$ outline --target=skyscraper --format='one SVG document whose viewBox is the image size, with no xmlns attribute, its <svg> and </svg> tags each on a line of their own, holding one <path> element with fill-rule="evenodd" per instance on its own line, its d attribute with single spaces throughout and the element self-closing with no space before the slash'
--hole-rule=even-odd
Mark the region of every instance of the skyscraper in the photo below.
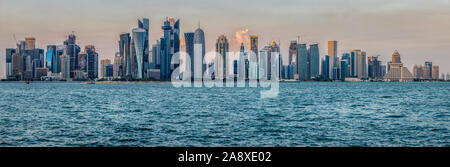
<svg viewBox="0 0 450 167">
<path fill-rule="evenodd" d="M 251 35 L 250 38 L 250 50 L 255 54 L 257 62 L 259 62 L 259 57 L 258 53 L 259 55 L 258 49 L 259 51 L 258 46 L 258 36 L 256 35 Z"/>
<path fill-rule="evenodd" d="M 384 78 L 386 81 L 395 82 L 411 82 L 414 78 L 414 77 L 405 66 L 404 68 L 400 58 L 400 55 L 397 50 L 395 50 L 392 56 L 392 62 L 390 65 L 390 70 L 384 77 Z"/>
<path fill-rule="evenodd" d="M 364 78 L 367 78 L 367 71 L 366 56 L 366 52 L 359 52 L 358 57 L 358 78 L 360 79 Z"/>
<path fill-rule="evenodd" d="M 78 55 L 80 51 L 80 47 L 76 44 L 76 37 L 74 34 L 70 34 L 68 37 L 68 38 L 64 43 L 66 51 L 66 56 L 67 54 L 70 58 L 70 77 L 73 78 L 74 78 L 75 74 L 76 69 L 77 71 L 78 61 Z"/>
<path fill-rule="evenodd" d="M 57 60 L 58 62 L 57 53 L 57 46 L 55 45 L 49 45 L 47 46 L 46 59 L 46 66 L 50 72 L 51 71 L 53 73 L 57 73 Z"/>
<path fill-rule="evenodd" d="M 432 79 L 432 75 L 433 73 L 432 69 L 433 67 L 433 63 L 431 62 L 425 62 L 425 66 L 428 68 L 428 72 L 427 77 L 428 75 L 427 79 Z"/>
<path fill-rule="evenodd" d="M 35 49 L 35 38 L 33 37 L 27 37 L 25 38 L 26 46 L 26 50 L 31 50 Z"/>
<path fill-rule="evenodd" d="M 432 67 L 432 79 L 439 79 L 439 66 L 435 65 L 433 66 Z"/>
<path fill-rule="evenodd" d="M 89 45 L 85 46 L 85 52 L 87 55 L 87 64 L 88 78 L 92 80 L 98 78 L 98 54 L 95 50 L 95 47 L 92 45 Z"/>
<path fill-rule="evenodd" d="M 350 76 L 353 77 L 358 77 L 358 55 L 360 55 L 361 50 L 357 49 L 352 49 L 350 55 Z"/>
<path fill-rule="evenodd" d="M 229 44 L 227 38 L 224 36 L 226 35 L 220 35 L 217 40 L 216 43 L 216 52 L 218 53 L 216 61 L 216 70 L 215 70 L 217 73 L 216 77 L 217 77 L 220 79 L 226 79 L 228 73 L 228 63 L 227 54 L 229 50 Z"/>
<path fill-rule="evenodd" d="M 193 56 L 194 66 L 190 67 L 195 70 L 194 71 L 193 75 L 195 80 L 201 81 L 203 77 L 203 72 L 207 71 L 206 70 L 206 64 L 203 63 L 203 62 L 205 55 L 205 40 L 204 31 L 200 28 L 200 24 L 199 27 L 199 28 L 195 30 L 194 35 L 194 52 Z"/>
<path fill-rule="evenodd" d="M 111 60 L 107 59 L 102 59 L 100 62 L 101 66 L 100 71 L 101 69 L 101 78 L 105 78 L 106 76 L 106 72 L 107 74 L 106 69 L 107 71 L 106 66 L 107 66 L 111 64 Z"/>
<path fill-rule="evenodd" d="M 162 27 L 162 28 L 164 32 L 164 36 L 160 39 L 161 44 L 160 47 L 161 51 L 160 56 L 161 60 L 160 61 L 161 65 L 160 66 L 160 79 L 163 80 L 170 80 L 172 71 L 179 66 L 179 64 L 176 60 L 174 64 L 171 63 L 172 59 L 172 57 L 174 54 L 179 52 L 180 43 L 179 36 L 179 20 L 176 20 L 176 21 L 172 18 L 167 18 Z"/>
<path fill-rule="evenodd" d="M 143 45 L 142 64 L 141 66 L 142 70 L 141 69 L 142 76 L 146 76 L 146 72 L 149 66 L 149 23 L 150 25 L 149 20 L 148 18 L 142 18 L 142 21 L 140 18 L 138 21 L 138 28 L 145 30 L 145 35 Z"/>
<path fill-rule="evenodd" d="M 333 74 L 333 70 L 336 65 L 337 51 L 337 41 L 335 40 L 333 41 L 328 41 L 328 55 L 330 59 L 330 63 L 329 67 L 330 65 L 329 71 L 330 69 L 329 75 L 330 77 L 334 76 Z"/>
<path fill-rule="evenodd" d="M 329 66 L 330 68 L 329 64 L 330 60 L 329 62 L 329 57 L 330 56 L 326 55 L 325 56 L 322 60 L 322 73 L 321 78 L 324 79 L 330 79 L 329 72 Z"/>
<path fill-rule="evenodd" d="M 188 54 L 190 61 L 191 62 L 186 62 L 186 70 L 189 70 L 191 74 L 191 80 L 195 79 L 194 78 L 194 39 L 195 33 L 193 32 L 188 32 L 184 34 L 185 38 L 186 53 Z"/>
<path fill-rule="evenodd" d="M 371 78 L 381 78 L 384 76 L 381 76 L 381 63 L 378 59 L 378 56 L 369 56 L 368 59 L 368 77 Z"/>
<path fill-rule="evenodd" d="M 131 77 L 131 62 L 130 58 L 131 58 L 130 54 L 131 42 L 131 38 L 129 33 L 125 33 L 120 35 L 119 45 L 119 49 L 120 57 L 122 58 L 122 62 L 120 67 L 119 68 L 121 75 L 121 77 Z"/>
<path fill-rule="evenodd" d="M 7 48 L 6 51 L 6 58 L 5 56 L 6 60 L 5 69 L 7 78 L 12 75 L 13 63 L 12 65 L 13 56 L 16 52 L 16 49 L 12 48 Z"/>
<path fill-rule="evenodd" d="M 320 74 L 319 75 L 320 66 L 319 68 L 320 60 L 319 49 L 318 44 L 311 44 L 309 48 L 309 55 L 310 77 L 318 78 Z"/>
<path fill-rule="evenodd" d="M 138 79 L 142 79 L 143 77 L 143 72 L 145 48 L 146 34 L 147 33 L 145 29 L 140 28 L 136 28 L 132 30 L 132 36 L 134 47 L 135 48 L 132 48 L 134 51 L 132 59 L 133 59 L 132 62 L 134 66 L 132 64 L 132 67 L 133 75 L 132 73 L 133 78 Z"/>
<path fill-rule="evenodd" d="M 308 71 L 309 66 L 308 57 L 308 52 L 306 44 L 298 44 L 297 51 L 297 57 L 296 55 L 297 61 L 297 68 L 299 79 L 300 80 L 308 80 L 310 79 L 309 70 Z"/>
<path fill-rule="evenodd" d="M 69 81 L 70 79 L 70 56 L 63 54 L 65 55 L 60 56 L 61 66 L 61 79 L 64 80 Z"/>
<path fill-rule="evenodd" d="M 288 61 L 289 65 L 293 65 L 294 67 L 294 72 L 292 73 L 297 74 L 298 74 L 297 70 L 298 70 L 296 63 L 297 59 L 297 41 L 292 41 L 290 42 L 289 51 L 289 59 Z"/>
</svg>

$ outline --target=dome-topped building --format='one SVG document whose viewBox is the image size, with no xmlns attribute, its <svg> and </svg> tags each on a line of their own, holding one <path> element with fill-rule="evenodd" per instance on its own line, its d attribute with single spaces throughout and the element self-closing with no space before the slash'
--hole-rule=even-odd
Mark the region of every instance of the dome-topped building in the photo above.
<svg viewBox="0 0 450 167">
<path fill-rule="evenodd" d="M 386 74 L 384 78 L 386 81 L 393 82 L 409 82 L 413 81 L 414 78 L 410 71 L 406 68 L 408 67 L 403 67 L 403 66 L 399 52 L 396 50 L 395 50 L 392 56 L 392 60 L 391 67 L 390 71 Z"/>
</svg>

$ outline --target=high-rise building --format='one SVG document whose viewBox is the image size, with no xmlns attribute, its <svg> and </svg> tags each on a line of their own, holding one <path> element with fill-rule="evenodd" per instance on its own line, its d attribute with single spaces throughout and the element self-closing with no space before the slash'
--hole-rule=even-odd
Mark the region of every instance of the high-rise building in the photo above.
<svg viewBox="0 0 450 167">
<path fill-rule="evenodd" d="M 26 50 L 31 50 L 35 49 L 35 38 L 33 37 L 27 37 L 25 38 L 26 46 Z"/>
<path fill-rule="evenodd" d="M 297 49 L 297 57 L 296 55 L 297 61 L 296 59 L 297 65 L 297 69 L 299 80 L 310 80 L 309 69 L 308 52 L 306 44 L 298 44 Z"/>
<path fill-rule="evenodd" d="M 289 58 L 288 63 L 289 65 L 293 65 L 295 67 L 294 70 L 294 74 L 298 74 L 297 70 L 298 70 L 296 63 L 297 59 L 297 48 L 298 50 L 297 45 L 298 47 L 297 41 L 292 41 L 290 42 L 289 51 Z"/>
<path fill-rule="evenodd" d="M 425 67 L 429 68 L 428 69 L 428 74 L 426 74 L 427 78 L 426 76 L 427 79 L 432 79 L 432 72 L 433 74 L 432 69 L 433 65 L 432 62 L 425 62 Z"/>
<path fill-rule="evenodd" d="M 319 48 L 318 44 L 311 44 L 309 48 L 309 64 L 310 68 L 309 69 L 310 73 L 310 77 L 316 78 L 320 78 L 319 77 L 320 66 L 319 68 L 320 62 Z"/>
<path fill-rule="evenodd" d="M 106 69 L 107 71 L 106 67 L 106 66 L 111 65 L 111 60 L 107 59 L 103 59 L 100 61 L 101 67 L 101 78 L 105 78 L 106 76 L 106 72 L 107 74 Z"/>
<path fill-rule="evenodd" d="M 381 74 L 381 63 L 378 59 L 378 56 L 369 56 L 368 59 L 368 77 L 371 78 L 382 78 L 383 76 Z"/>
<path fill-rule="evenodd" d="M 414 65 L 413 70 L 413 76 L 417 79 L 422 79 L 424 75 L 423 70 L 424 70 L 422 65 Z"/>
<path fill-rule="evenodd" d="M 336 61 L 337 55 L 337 41 L 335 40 L 333 41 L 328 41 L 328 55 L 330 59 L 330 66 L 329 68 L 330 72 L 329 76 L 332 77 L 333 75 L 333 70 L 336 65 L 337 65 Z"/>
<path fill-rule="evenodd" d="M 88 57 L 87 53 L 83 52 L 80 52 L 78 55 L 78 71 L 84 73 L 88 72 L 87 69 L 87 63 L 88 65 L 87 61 L 88 63 L 87 57 Z"/>
<path fill-rule="evenodd" d="M 258 63 L 259 61 L 259 57 L 258 53 L 259 55 L 258 49 L 259 51 L 258 46 L 258 36 L 256 35 L 251 35 L 250 38 L 250 51 L 252 51 L 255 55 Z"/>
<path fill-rule="evenodd" d="M 350 55 L 350 76 L 353 77 L 358 77 L 358 55 L 362 54 L 361 53 L 361 50 L 357 49 L 352 49 Z"/>
<path fill-rule="evenodd" d="M 147 69 L 149 68 L 149 57 L 150 59 L 149 52 L 150 54 L 149 45 L 149 19 L 147 18 L 142 18 L 142 20 L 138 20 L 138 28 L 145 30 L 145 36 L 143 40 L 143 48 L 142 61 L 141 66 L 142 70 L 140 70 L 142 74 L 142 77 L 146 76 Z"/>
<path fill-rule="evenodd" d="M 115 58 L 114 56 L 113 72 L 113 78 L 121 78 L 121 68 L 120 68 L 122 65 L 122 58 L 120 57 L 120 53 L 116 53 Z"/>
<path fill-rule="evenodd" d="M 12 59 L 12 74 L 11 76 L 17 80 L 21 80 L 24 70 L 24 62 L 23 64 L 24 59 L 20 54 L 16 53 L 17 54 L 13 54 Z"/>
<path fill-rule="evenodd" d="M 390 65 L 390 70 L 384 77 L 384 78 L 386 81 L 395 82 L 411 82 L 414 78 L 414 77 L 406 67 L 403 67 L 403 63 L 401 62 L 400 55 L 397 50 L 395 50 L 392 56 L 392 62 Z"/>
<path fill-rule="evenodd" d="M 348 62 L 347 64 L 348 60 L 348 59 L 344 60 L 340 60 L 338 64 L 339 64 L 338 79 L 343 80 L 345 80 L 346 76 L 347 78 Z"/>
<path fill-rule="evenodd" d="M 161 45 L 160 46 L 160 51 L 161 49 L 160 56 L 161 60 L 160 61 L 161 65 L 160 66 L 160 75 L 161 73 L 160 79 L 163 80 L 170 80 L 172 71 L 179 66 L 179 63 L 175 60 L 174 64 L 170 63 L 172 62 L 172 57 L 174 54 L 179 52 L 180 43 L 179 36 L 180 31 L 179 26 L 179 19 L 175 21 L 175 19 L 171 18 L 169 20 L 169 18 L 164 21 L 164 25 L 162 27 L 164 34 L 164 35 L 160 40 Z"/>
<path fill-rule="evenodd" d="M 366 56 L 366 52 L 359 52 L 358 57 L 358 69 L 357 74 L 359 79 L 366 78 L 367 78 L 367 71 Z"/>
<path fill-rule="evenodd" d="M 217 73 L 216 77 L 220 79 L 226 79 L 226 76 L 227 78 L 229 72 L 227 71 L 228 69 L 228 63 L 227 54 L 229 51 L 229 44 L 227 39 L 225 35 L 220 35 L 217 40 L 216 43 L 216 51 L 218 54 L 216 58 L 216 70 L 215 70 Z"/>
<path fill-rule="evenodd" d="M 89 45 L 85 46 L 85 52 L 87 55 L 87 66 L 88 78 L 92 80 L 98 78 L 98 54 L 95 50 L 95 47 L 92 45 Z"/>
<path fill-rule="evenodd" d="M 133 40 L 131 45 L 135 47 L 131 49 L 135 52 L 132 52 L 132 69 L 133 73 L 132 74 L 133 78 L 138 79 L 142 79 L 144 75 L 144 61 L 146 33 L 147 33 L 145 29 L 140 28 L 136 28 L 132 30 L 132 38 Z"/>
<path fill-rule="evenodd" d="M 75 77 L 75 71 L 79 69 L 77 69 L 78 63 L 78 55 L 80 51 L 80 47 L 76 44 L 76 37 L 74 34 L 70 34 L 68 37 L 68 38 L 64 43 L 66 51 L 65 50 L 66 54 L 70 57 L 70 77 L 73 78 Z"/>
<path fill-rule="evenodd" d="M 189 56 L 190 62 L 186 62 L 186 66 L 185 64 L 186 70 L 189 70 L 191 78 L 192 81 L 194 78 L 194 39 L 195 33 L 193 32 L 186 32 L 188 33 L 184 33 L 185 39 L 185 45 L 187 56 Z"/>
<path fill-rule="evenodd" d="M 6 51 L 6 55 L 5 59 L 6 61 L 5 68 L 6 76 L 7 78 L 11 76 L 12 75 L 13 67 L 12 61 L 13 59 L 13 55 L 16 54 L 16 49 L 12 48 L 7 48 Z"/>
<path fill-rule="evenodd" d="M 120 70 L 121 77 L 130 78 L 131 76 L 131 53 L 130 49 L 131 47 L 131 38 L 129 33 L 125 33 L 120 35 L 119 45 L 119 49 L 120 57 L 122 58 L 122 62 L 120 67 L 119 68 L 119 72 Z"/>
<path fill-rule="evenodd" d="M 206 64 L 203 63 L 205 55 L 205 39 L 204 32 L 200 27 L 200 25 L 199 24 L 199 28 L 195 30 L 194 35 L 194 54 L 193 56 L 194 66 L 191 67 L 194 71 L 193 75 L 195 80 L 201 81 L 203 77 L 203 72 L 207 71 L 206 70 Z"/>
<path fill-rule="evenodd" d="M 61 71 L 60 76 L 61 74 L 61 79 L 64 80 L 69 81 L 70 79 L 70 56 L 66 55 L 62 55 L 61 57 L 60 55 L 60 62 L 61 60 L 60 66 L 61 64 Z"/>
<path fill-rule="evenodd" d="M 435 80 L 439 79 L 439 66 L 435 65 L 433 66 L 432 67 L 432 79 L 436 79 Z"/>
<path fill-rule="evenodd" d="M 321 78 L 324 79 L 330 79 L 329 72 L 329 66 L 330 68 L 329 64 L 330 62 L 329 57 L 330 56 L 326 55 L 325 56 L 322 60 L 322 73 Z"/>
<path fill-rule="evenodd" d="M 46 66 L 50 72 L 55 73 L 57 73 L 57 64 L 58 59 L 57 50 L 57 46 L 55 45 L 49 45 L 47 46 L 46 59 Z"/>
</svg>

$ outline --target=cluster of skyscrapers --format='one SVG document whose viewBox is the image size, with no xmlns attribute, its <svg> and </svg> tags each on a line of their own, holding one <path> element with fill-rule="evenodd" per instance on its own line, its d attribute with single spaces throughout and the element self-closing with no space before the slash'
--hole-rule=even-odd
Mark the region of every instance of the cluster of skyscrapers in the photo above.
<svg viewBox="0 0 450 167">
<path fill-rule="evenodd" d="M 433 63 L 431 62 L 425 62 L 423 66 L 421 65 L 414 65 L 413 69 L 414 77 L 417 79 L 439 79 L 439 66 L 431 64 Z M 442 78 L 446 78 L 443 76 L 442 76 Z M 448 80 L 448 75 L 447 78 Z M 445 74 L 441 74 L 443 75 Z"/>
<path fill-rule="evenodd" d="M 76 36 L 71 33 L 63 43 L 63 45 L 48 45 L 45 55 L 44 53 L 44 49 L 36 48 L 36 40 L 32 37 L 28 37 L 23 41 L 17 42 L 17 48 L 6 48 L 6 73 L 7 79 L 12 80 L 63 80 L 67 81 L 76 80 L 81 80 L 96 79 L 98 76 L 98 56 L 93 45 L 89 45 L 85 47 L 84 51 L 81 51 L 80 47 L 76 44 Z"/>
<path fill-rule="evenodd" d="M 250 35 L 250 48 L 246 53 L 244 43 L 241 43 L 239 54 L 230 53 L 230 43 L 225 35 L 220 35 L 217 39 L 215 45 L 215 57 L 209 62 L 205 61 L 205 35 L 200 26 L 193 32 L 184 33 L 185 47 L 188 58 L 181 60 L 176 54 L 180 52 L 180 19 L 166 18 L 162 25 L 163 35 L 150 47 L 150 40 L 149 36 L 150 22 L 148 18 L 138 19 L 137 28 L 133 28 L 130 33 L 123 33 L 119 35 L 119 50 L 112 61 L 108 59 L 101 60 L 99 65 L 98 55 L 93 45 L 86 45 L 83 51 L 77 44 L 75 34 L 70 34 L 62 45 L 48 45 L 44 55 L 44 49 L 35 48 L 35 38 L 29 36 L 23 41 L 17 42 L 17 48 L 6 48 L 6 75 L 9 80 L 93 80 L 99 78 L 111 80 L 154 80 L 167 81 L 172 80 L 172 72 L 179 67 L 183 60 L 185 69 L 180 69 L 181 76 L 187 76 L 193 81 L 203 81 L 205 75 L 215 79 L 226 81 L 241 79 L 265 79 L 270 80 L 277 79 L 298 80 L 302 81 L 313 80 L 365 80 L 369 79 L 393 81 L 410 81 L 414 79 L 439 79 L 439 66 L 433 66 L 431 62 L 425 62 L 424 66 L 415 64 L 412 75 L 400 60 L 400 55 L 396 50 L 387 65 L 383 65 L 378 56 L 367 56 L 366 52 L 359 49 L 353 49 L 349 52 L 343 53 L 340 58 L 337 53 L 338 47 L 338 41 L 328 41 L 328 53 L 321 60 L 318 43 L 307 44 L 296 41 L 291 41 L 289 47 L 288 63 L 284 66 L 279 44 L 273 42 L 259 49 L 258 35 Z M 446 79 L 443 74 L 442 79 Z"/>
</svg>

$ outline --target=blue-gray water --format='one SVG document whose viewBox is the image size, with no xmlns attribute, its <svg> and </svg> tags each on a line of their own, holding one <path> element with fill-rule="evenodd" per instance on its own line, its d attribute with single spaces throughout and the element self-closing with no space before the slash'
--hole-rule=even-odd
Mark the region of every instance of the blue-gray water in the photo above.
<svg viewBox="0 0 450 167">
<path fill-rule="evenodd" d="M 260 88 L 173 88 L 171 84 L 97 84 L 93 85 L 73 83 L 33 83 L 28 85 L 21 83 L 0 83 L 0 146 L 445 146 L 450 147 L 450 83 L 280 83 L 280 92 L 277 98 L 267 99 L 260 99 Z"/>
</svg>

